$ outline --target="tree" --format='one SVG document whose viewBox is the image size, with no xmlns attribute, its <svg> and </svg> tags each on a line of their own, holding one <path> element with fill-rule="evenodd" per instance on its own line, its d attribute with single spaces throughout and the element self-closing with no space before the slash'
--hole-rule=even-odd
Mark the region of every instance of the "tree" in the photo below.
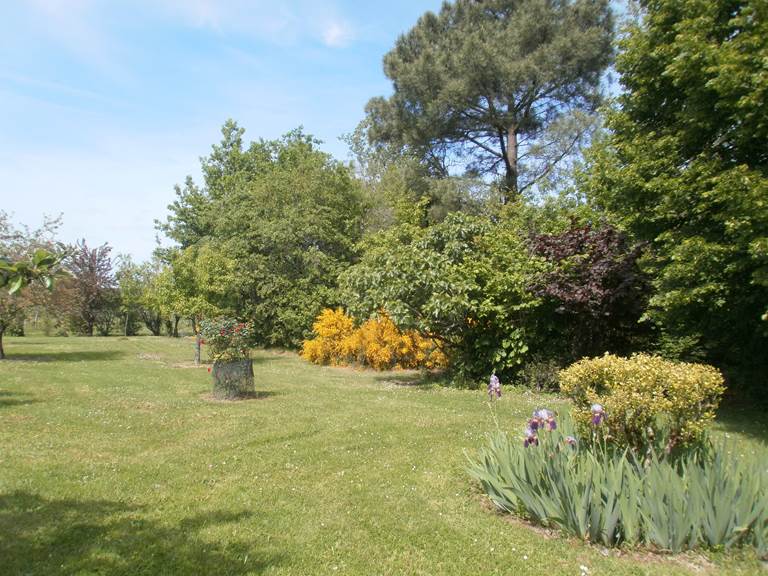
<svg viewBox="0 0 768 576">
<path fill-rule="evenodd" d="M 140 266 L 134 263 L 129 255 L 119 255 L 118 260 L 119 264 L 115 275 L 119 291 L 120 311 L 123 316 L 123 336 L 135 336 L 138 330 L 138 322 L 140 318 L 143 290 Z"/>
<path fill-rule="evenodd" d="M 50 289 L 62 257 L 60 248 L 53 240 L 61 219 L 46 219 L 41 228 L 34 230 L 23 227 L 18 229 L 11 224 L 7 214 L 0 210 L 0 359 L 4 359 L 3 337 L 6 331 L 14 325 L 23 327 L 25 309 L 35 302 L 30 297 L 30 291 L 37 282 Z"/>
<path fill-rule="evenodd" d="M 139 301 L 139 315 L 146 328 L 150 331 L 153 336 L 158 336 L 162 333 L 163 319 L 163 288 L 160 279 L 164 265 L 159 258 L 153 257 L 151 261 L 143 263 L 138 270 L 138 279 L 141 290 Z"/>
<path fill-rule="evenodd" d="M 216 250 L 235 261 L 238 272 L 227 289 L 233 297 L 233 312 L 240 320 L 253 320 L 259 343 L 266 345 L 296 347 L 310 333 L 313 320 L 323 308 L 338 304 L 337 276 L 355 257 L 355 245 L 362 232 L 363 203 L 359 187 L 348 168 L 317 149 L 319 142 L 299 130 L 291 132 L 279 140 L 253 142 L 246 149 L 242 140 L 243 131 L 232 121 L 222 128 L 223 140 L 202 163 L 206 186 L 199 188 L 190 183 L 170 207 L 171 215 L 162 229 L 183 248 L 210 243 Z"/>
<path fill-rule="evenodd" d="M 451 367 L 460 377 L 475 381 L 486 378 L 492 371 L 509 376 L 518 369 L 528 352 L 530 315 L 539 302 L 528 288 L 543 262 L 531 254 L 518 222 L 506 211 L 496 224 L 486 218 L 457 213 L 451 214 L 442 222 L 426 228 L 403 224 L 370 238 L 361 260 L 342 275 L 348 309 L 357 319 L 365 319 L 383 310 L 401 330 L 415 329 L 422 335 L 440 342 L 451 363 Z"/>
<path fill-rule="evenodd" d="M 384 72 L 393 81 L 394 93 L 390 98 L 373 98 L 367 105 L 370 138 L 375 142 L 403 147 L 420 158 L 437 174 L 446 175 L 451 161 L 463 162 L 470 171 L 481 174 L 502 174 L 508 195 L 524 192 L 552 172 L 558 162 L 578 148 L 591 123 L 590 118 L 600 100 L 600 78 L 612 58 L 613 19 L 608 0 L 459 0 L 444 3 L 438 15 L 428 11 L 384 58 Z"/>
<path fill-rule="evenodd" d="M 558 233 L 534 234 L 530 240 L 533 253 L 545 259 L 549 265 L 536 278 L 532 285 L 532 291 L 544 301 L 537 312 L 538 337 L 546 355 L 562 364 L 572 362 L 588 356 L 598 356 L 608 352 L 627 354 L 635 351 L 643 333 L 649 331 L 638 323 L 646 308 L 649 289 L 648 280 L 639 267 L 638 260 L 642 253 L 642 245 L 632 245 L 624 234 L 610 226 L 577 225 L 573 223 L 567 230 Z"/>
<path fill-rule="evenodd" d="M 92 336 L 95 328 L 105 308 L 111 304 L 116 286 L 116 282 L 112 270 L 111 247 L 105 244 L 93 249 L 89 248 L 84 239 L 73 247 L 72 253 L 67 261 L 67 267 L 72 279 L 73 299 L 71 306 L 71 320 L 74 327 L 81 333 L 88 336 Z"/>
<path fill-rule="evenodd" d="M 354 157 L 353 168 L 362 185 L 366 204 L 365 232 L 372 233 L 406 222 L 424 226 L 442 221 L 449 213 L 458 211 L 473 214 L 480 214 L 488 211 L 494 188 L 479 177 L 472 176 L 437 178 L 414 156 L 385 147 L 374 145 L 367 141 L 366 128 L 367 122 L 363 121 L 352 134 L 346 135 L 344 139 Z"/>
<path fill-rule="evenodd" d="M 217 250 L 209 243 L 201 243 L 184 249 L 173 250 L 166 256 L 169 264 L 164 277 L 161 302 L 165 313 L 178 317 L 185 316 L 189 318 L 195 335 L 195 363 L 199 365 L 201 358 L 201 320 L 225 316 L 231 316 L 236 302 L 232 288 L 237 282 L 237 263 L 225 254 Z"/>
<path fill-rule="evenodd" d="M 762 320 L 768 301 L 768 141 L 768 85 L 764 71 L 768 50 L 768 6 L 763 0 L 660 0 L 641 3 L 644 12 L 621 42 L 617 65 L 625 91 L 607 116 L 608 136 L 591 149 L 581 186 L 593 201 L 636 238 L 650 243 L 650 251 L 643 263 L 653 279 L 654 290 L 647 316 L 661 328 L 667 349 L 684 356 L 700 352 L 719 364 L 765 364 L 768 341 L 768 324 Z"/>
<path fill-rule="evenodd" d="M 113 330 L 115 322 L 120 314 L 120 293 L 118 287 L 114 286 L 105 291 L 101 305 L 96 316 L 95 328 L 100 336 L 109 336 Z"/>
</svg>

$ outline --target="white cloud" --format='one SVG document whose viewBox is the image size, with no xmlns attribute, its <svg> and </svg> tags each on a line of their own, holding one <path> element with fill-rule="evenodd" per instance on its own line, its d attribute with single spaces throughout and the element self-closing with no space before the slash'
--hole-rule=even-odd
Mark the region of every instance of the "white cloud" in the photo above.
<svg viewBox="0 0 768 576">
<path fill-rule="evenodd" d="M 354 38 L 354 32 L 351 27 L 347 22 L 340 20 L 330 20 L 325 26 L 322 32 L 322 37 L 323 43 L 327 46 L 336 48 L 348 46 Z"/>
<path fill-rule="evenodd" d="M 332 2 L 319 3 L 311 0 L 290 0 L 278 1 L 256 0 L 155 0 L 147 6 L 157 8 L 168 17 L 191 27 L 211 30 L 223 34 L 236 34 L 282 45 L 292 44 L 308 38 L 333 48 L 347 46 L 355 37 L 353 26 L 338 15 L 338 10 Z"/>
<path fill-rule="evenodd" d="M 128 59 L 133 48 L 131 43 L 112 27 L 117 21 L 163 21 L 169 25 L 209 31 L 224 36 L 237 36 L 280 46 L 289 46 L 308 41 L 323 45 L 329 48 L 344 48 L 356 38 L 355 27 L 341 15 L 339 7 L 334 0 L 323 2 L 312 0 L 141 0 L 106 2 L 91 0 L 25 0 L 15 7 L 26 13 L 28 24 L 41 39 L 51 42 L 74 55 L 83 63 L 97 70 L 105 76 L 121 82 L 130 78 Z"/>
<path fill-rule="evenodd" d="M 154 9 L 171 20 L 193 28 L 208 29 L 220 34 L 229 34 L 233 33 L 279 43 L 296 39 L 300 26 L 294 10 L 293 2 L 265 2 L 261 0 L 250 1 L 244 0 L 156 0 L 147 2 L 146 11 L 150 12 Z"/>
<path fill-rule="evenodd" d="M 63 49 L 72 53 L 82 61 L 99 70 L 102 74 L 114 78 L 122 77 L 124 73 L 114 57 L 115 47 L 114 38 L 106 31 L 100 20 L 96 3 L 92 0 L 27 0 L 26 4 L 34 20 L 35 28 L 46 38 L 57 44 Z"/>
</svg>

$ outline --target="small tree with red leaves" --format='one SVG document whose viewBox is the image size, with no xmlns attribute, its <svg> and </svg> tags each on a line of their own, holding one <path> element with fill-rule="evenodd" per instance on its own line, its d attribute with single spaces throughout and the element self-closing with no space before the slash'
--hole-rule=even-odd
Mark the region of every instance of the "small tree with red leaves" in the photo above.
<svg viewBox="0 0 768 576">
<path fill-rule="evenodd" d="M 643 250 L 643 245 L 632 245 L 623 233 L 608 225 L 598 227 L 573 225 L 570 229 L 558 234 L 538 234 L 531 238 L 532 251 L 549 262 L 549 269 L 537 277 L 531 289 L 545 301 L 541 313 L 542 331 L 549 346 L 553 345 L 563 360 L 570 361 L 585 356 L 595 356 L 607 352 L 625 353 L 631 351 L 648 331 L 646 327 L 638 323 L 646 307 L 649 291 L 648 281 L 637 264 Z"/>
</svg>

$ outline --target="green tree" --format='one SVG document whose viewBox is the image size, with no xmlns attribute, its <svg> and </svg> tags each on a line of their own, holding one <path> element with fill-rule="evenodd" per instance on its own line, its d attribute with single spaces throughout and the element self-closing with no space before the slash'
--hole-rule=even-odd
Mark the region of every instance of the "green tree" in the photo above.
<svg viewBox="0 0 768 576">
<path fill-rule="evenodd" d="M 176 318 L 185 317 L 189 319 L 195 335 L 195 363 L 199 365 L 201 358 L 201 321 L 206 318 L 214 318 L 231 314 L 235 302 L 232 287 L 236 285 L 237 277 L 236 273 L 237 265 L 234 260 L 216 249 L 209 243 L 201 243 L 182 249 L 171 250 L 166 257 L 170 265 L 162 272 L 160 280 L 161 307 L 165 314 Z"/>
<path fill-rule="evenodd" d="M 164 299 L 163 286 L 160 279 L 164 266 L 163 262 L 156 256 L 149 261 L 142 264 L 139 268 L 138 275 L 141 288 L 139 315 L 146 328 L 156 337 L 161 335 L 164 317 L 163 310 Z"/>
<path fill-rule="evenodd" d="M 403 147 L 420 158 L 437 174 L 446 175 L 450 164 L 460 162 L 476 174 L 503 174 L 505 190 L 512 196 L 535 185 L 553 171 L 558 163 L 579 147 L 600 98 L 600 78 L 612 58 L 613 19 L 608 0 L 459 0 L 444 3 L 438 15 L 428 11 L 384 58 L 384 72 L 393 81 L 394 93 L 390 98 L 373 98 L 367 105 L 370 139 Z"/>
<path fill-rule="evenodd" d="M 309 334 L 313 320 L 322 308 L 338 304 L 337 276 L 355 257 L 355 244 L 362 234 L 363 204 L 360 188 L 347 167 L 318 150 L 318 141 L 297 129 L 279 140 L 254 142 L 246 147 L 242 140 L 243 130 L 230 120 L 222 129 L 223 139 L 202 162 L 205 185 L 199 188 L 189 183 L 170 207 L 171 215 L 162 229 L 184 248 L 211 242 L 219 252 L 236 261 L 237 275 L 227 288 L 234 302 L 233 311 L 238 318 L 254 320 L 258 339 L 264 345 L 295 347 Z"/>
<path fill-rule="evenodd" d="M 120 310 L 123 317 L 123 336 L 132 336 L 137 335 L 143 291 L 141 272 L 141 267 L 134 262 L 129 255 L 120 255 L 118 259 L 118 268 L 115 274 L 119 292 Z"/>
<path fill-rule="evenodd" d="M 374 233 L 402 223 L 411 223 L 424 226 L 442 221 L 449 213 L 459 211 L 471 214 L 480 214 L 490 210 L 495 188 L 478 176 L 466 175 L 462 177 L 435 177 L 430 171 L 416 156 L 390 146 L 369 142 L 367 132 L 370 123 L 364 119 L 353 133 L 343 136 L 353 158 L 352 166 L 357 177 L 361 181 L 366 205 L 365 228 L 366 233 Z"/>
<path fill-rule="evenodd" d="M 400 328 L 414 330 L 441 343 L 451 362 L 453 370 L 462 378 L 473 380 L 484 378 L 494 370 L 501 374 L 510 375 L 519 368 L 527 353 L 531 335 L 528 329 L 531 314 L 539 302 L 527 289 L 542 262 L 531 254 L 517 220 L 507 211 L 496 224 L 486 218 L 457 213 L 450 214 L 443 222 L 426 228 L 405 224 L 390 229 L 367 240 L 367 248 L 360 262 L 344 273 L 342 281 L 349 310 L 357 318 L 368 318 L 383 309 Z"/>
<path fill-rule="evenodd" d="M 57 274 L 62 257 L 61 247 L 54 242 L 54 236 L 60 224 L 60 219 L 46 219 L 41 228 L 34 230 L 25 227 L 19 228 L 12 225 L 6 212 L 0 211 L 0 359 L 4 359 L 3 337 L 6 331 L 13 326 L 23 325 L 25 310 L 36 301 L 30 297 L 29 292 L 36 282 L 50 289 Z"/>
<path fill-rule="evenodd" d="M 706 353 L 712 361 L 724 363 L 765 363 L 768 346 L 768 324 L 761 319 L 768 302 L 768 132 L 768 84 L 765 63 L 768 59 L 768 4 L 762 0 L 660 0 L 641 3 L 644 12 L 621 42 L 617 65 L 625 91 L 607 117 L 608 135 L 592 149 L 581 186 L 594 202 L 639 239 L 652 243 L 645 265 L 654 278 L 654 292 L 647 315 L 660 326 L 676 354 Z"/>
</svg>

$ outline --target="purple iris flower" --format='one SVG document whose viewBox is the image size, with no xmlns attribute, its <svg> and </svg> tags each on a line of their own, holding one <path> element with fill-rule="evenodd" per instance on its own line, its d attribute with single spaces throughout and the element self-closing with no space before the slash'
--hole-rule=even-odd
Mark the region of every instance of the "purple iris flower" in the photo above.
<svg viewBox="0 0 768 576">
<path fill-rule="evenodd" d="M 524 446 L 526 448 L 532 445 L 538 445 L 539 443 L 538 438 L 536 434 L 536 429 L 529 426 L 527 426 L 524 432 L 525 435 Z"/>
<path fill-rule="evenodd" d="M 600 425 L 603 421 L 605 417 L 605 412 L 603 406 L 599 404 L 594 404 L 591 406 L 592 420 L 592 424 L 596 426 Z"/>
<path fill-rule="evenodd" d="M 557 429 L 557 424 L 553 412 L 544 408 L 534 410 L 532 419 L 530 422 L 535 424 L 536 428 L 546 428 L 551 431 Z"/>
<path fill-rule="evenodd" d="M 491 375 L 488 386 L 488 393 L 490 398 L 493 399 L 494 395 L 498 398 L 502 397 L 501 396 L 501 384 L 499 378 L 494 374 Z"/>
<path fill-rule="evenodd" d="M 547 425 L 549 430 L 552 431 L 557 429 L 557 424 L 553 416 L 547 420 Z"/>
</svg>

